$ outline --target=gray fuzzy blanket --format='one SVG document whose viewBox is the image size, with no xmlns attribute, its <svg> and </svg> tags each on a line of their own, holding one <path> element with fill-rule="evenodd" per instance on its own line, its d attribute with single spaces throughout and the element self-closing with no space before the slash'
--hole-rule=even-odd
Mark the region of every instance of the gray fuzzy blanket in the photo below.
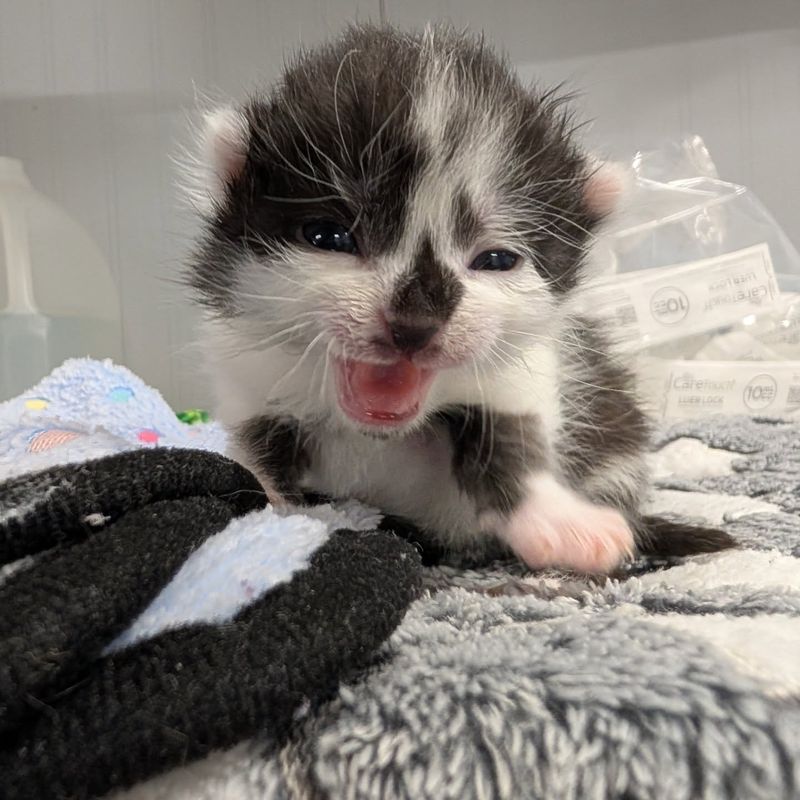
<svg viewBox="0 0 800 800">
<path fill-rule="evenodd" d="M 651 510 L 720 524 L 740 541 L 739 550 L 672 563 L 637 564 L 608 580 L 582 581 L 556 574 L 529 574 L 509 563 L 478 572 L 441 568 L 427 570 L 427 594 L 415 603 L 384 649 L 382 662 L 360 681 L 343 687 L 332 702 L 299 720 L 295 739 L 276 753 L 256 739 L 116 795 L 116 800 L 224 800 L 334 798 L 431 800 L 493 798 L 557 800 L 689 800 L 708 799 L 781 800 L 800 797 L 800 424 L 771 420 L 727 419 L 679 424 L 663 434 L 652 462 L 657 480 Z"/>
</svg>

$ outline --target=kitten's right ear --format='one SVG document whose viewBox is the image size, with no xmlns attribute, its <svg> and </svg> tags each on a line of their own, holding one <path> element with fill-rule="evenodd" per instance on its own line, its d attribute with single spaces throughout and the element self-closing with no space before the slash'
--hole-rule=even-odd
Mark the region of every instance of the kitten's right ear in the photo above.
<svg viewBox="0 0 800 800">
<path fill-rule="evenodd" d="M 241 172 L 245 165 L 249 143 L 249 125 L 244 115 L 233 107 L 222 107 L 204 114 L 199 134 L 197 162 L 197 185 L 193 190 L 194 199 L 202 213 L 209 213 L 222 204 L 229 185 Z"/>
<path fill-rule="evenodd" d="M 631 172 L 621 164 L 602 160 L 590 156 L 588 160 L 589 172 L 584 187 L 584 203 L 592 215 L 599 219 L 604 218 L 615 211 L 623 194 L 629 189 L 631 181 Z"/>
</svg>

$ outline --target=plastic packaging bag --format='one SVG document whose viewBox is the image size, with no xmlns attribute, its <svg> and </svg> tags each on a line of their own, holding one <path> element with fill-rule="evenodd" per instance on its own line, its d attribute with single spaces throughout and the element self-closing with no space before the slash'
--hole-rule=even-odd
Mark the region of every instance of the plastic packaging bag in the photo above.
<svg viewBox="0 0 800 800">
<path fill-rule="evenodd" d="M 746 413 L 764 415 L 800 416 L 800 255 L 767 210 L 748 188 L 721 180 L 700 136 L 655 151 L 636 154 L 632 165 L 635 178 L 617 218 L 594 248 L 593 257 L 598 275 L 580 299 L 581 308 L 609 319 L 620 348 L 636 362 L 644 392 L 656 413 L 669 418 L 697 417 L 718 413 Z"/>
</svg>

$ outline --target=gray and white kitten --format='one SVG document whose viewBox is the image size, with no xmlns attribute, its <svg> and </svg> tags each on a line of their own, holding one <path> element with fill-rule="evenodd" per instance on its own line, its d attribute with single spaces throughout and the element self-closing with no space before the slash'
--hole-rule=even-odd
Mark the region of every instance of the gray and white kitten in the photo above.
<svg viewBox="0 0 800 800">
<path fill-rule="evenodd" d="M 605 573 L 638 551 L 686 553 L 729 546 L 725 533 L 674 526 L 639 515 L 648 480 L 644 457 L 649 431 L 629 371 L 611 357 L 599 326 L 570 313 L 571 298 L 581 283 L 584 252 L 592 233 L 614 205 L 620 182 L 612 168 L 592 161 L 573 140 L 568 112 L 555 94 L 530 91 L 482 41 L 439 28 L 416 35 L 359 26 L 328 46 L 300 55 L 271 92 L 206 116 L 199 198 L 205 201 L 204 232 L 194 255 L 189 279 L 206 311 L 203 339 L 217 394 L 219 417 L 232 433 L 237 457 L 257 474 L 273 502 L 296 501 L 307 491 L 335 497 L 354 497 L 414 523 L 428 538 L 447 550 L 475 553 L 508 547 L 533 568 L 554 566 Z"/>
</svg>

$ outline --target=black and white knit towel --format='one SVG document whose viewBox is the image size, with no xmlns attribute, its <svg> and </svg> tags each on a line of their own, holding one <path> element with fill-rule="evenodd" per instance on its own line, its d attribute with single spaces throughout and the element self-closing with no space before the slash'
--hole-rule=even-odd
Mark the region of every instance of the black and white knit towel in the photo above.
<svg viewBox="0 0 800 800">
<path fill-rule="evenodd" d="M 384 531 L 336 529 L 344 515 L 328 507 L 319 508 L 316 519 L 275 516 L 253 475 L 224 457 L 198 450 L 139 450 L 14 478 L 0 485 L 0 566 L 0 652 L 0 796 L 5 800 L 95 797 L 256 736 L 265 754 L 284 745 L 293 725 L 374 660 L 377 648 L 396 627 L 419 588 L 420 562 L 414 547 Z M 225 561 L 230 549 L 237 549 L 236 570 Z"/>
</svg>

